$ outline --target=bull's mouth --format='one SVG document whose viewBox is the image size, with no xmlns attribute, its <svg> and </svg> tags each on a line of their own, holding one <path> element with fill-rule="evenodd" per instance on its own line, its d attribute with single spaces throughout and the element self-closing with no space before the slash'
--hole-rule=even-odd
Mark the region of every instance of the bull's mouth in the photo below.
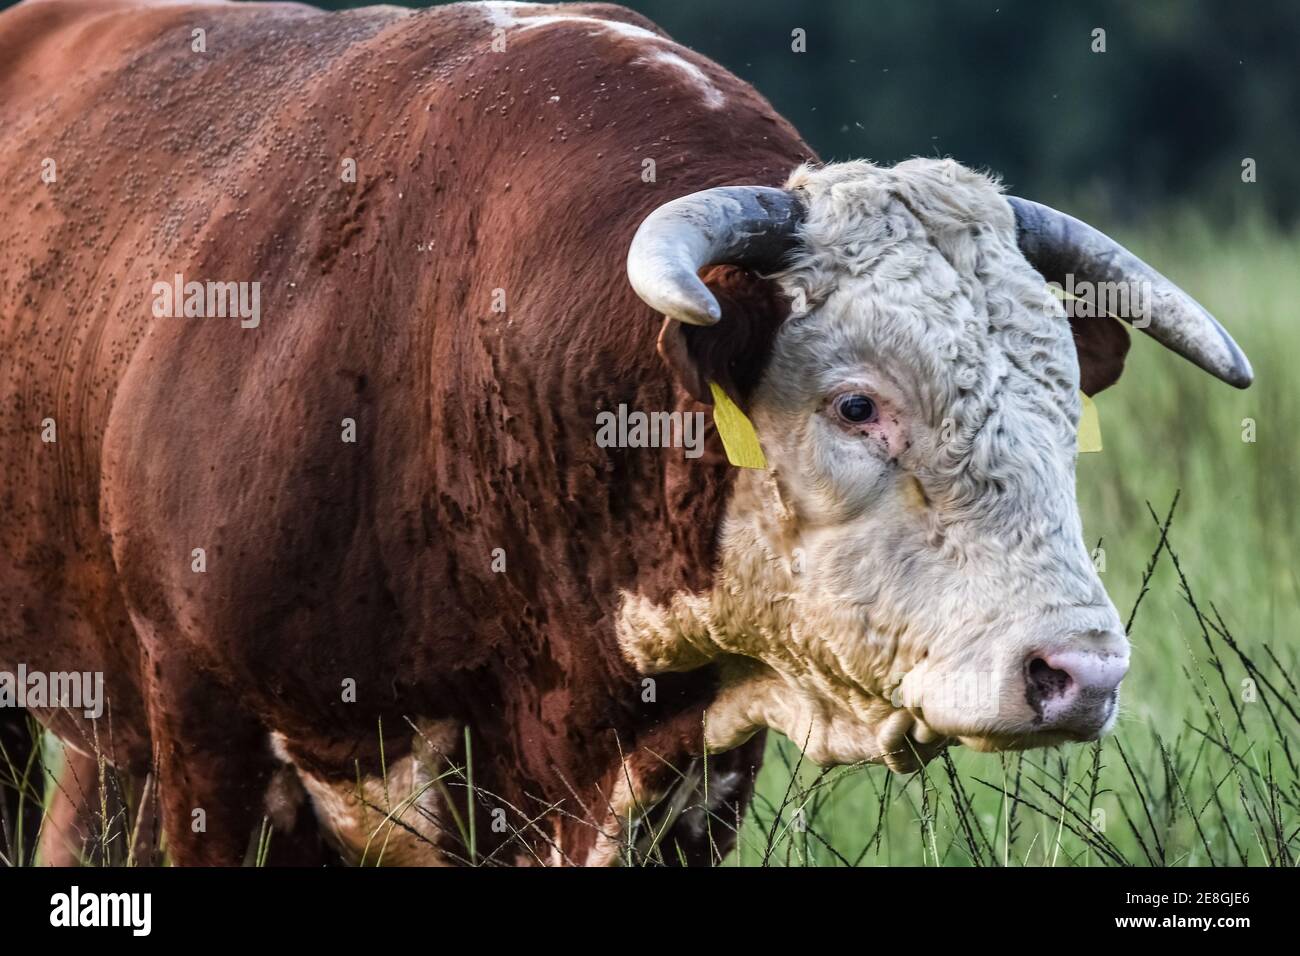
<svg viewBox="0 0 1300 956">
<path fill-rule="evenodd" d="M 1029 750 L 1062 745 L 1062 744 L 1086 742 L 1098 739 L 1098 735 L 1087 736 L 1066 732 L 1050 730 L 1040 730 L 1014 734 L 982 734 L 956 737 L 956 742 L 977 752 L 988 753 Z"/>
<path fill-rule="evenodd" d="M 938 735 L 919 722 L 903 721 L 909 728 L 902 733 L 881 733 L 880 741 L 883 753 L 878 758 L 892 770 L 902 773 L 914 773 L 949 746 L 964 746 L 979 753 L 988 753 L 1022 751 L 1097 740 L 1101 733 L 1088 734 L 1066 731 L 1041 729 L 1012 732 Z"/>
<path fill-rule="evenodd" d="M 1101 734 L 1087 734 L 1049 730 L 1037 730 L 1018 733 L 959 735 L 940 737 L 924 743 L 918 742 L 910 733 L 895 743 L 879 758 L 892 770 L 902 773 L 915 772 L 949 746 L 963 746 L 980 753 L 1017 752 L 1094 741 L 1100 738 Z"/>
<path fill-rule="evenodd" d="M 1048 726 L 1038 725 L 1019 731 L 983 732 L 966 735 L 962 734 L 953 735 L 958 742 L 980 752 L 1018 751 L 1056 746 L 1069 743 L 1084 743 L 1095 742 L 1107 734 L 1113 724 L 1118 707 L 1117 696 L 1112 698 L 1104 710 L 1087 718 L 1082 718 L 1074 722 Z"/>
<path fill-rule="evenodd" d="M 902 772 L 913 772 L 949 746 L 963 746 L 980 753 L 1022 751 L 1098 740 L 1106 730 L 1102 725 L 1090 730 L 1028 726 L 1022 729 L 1007 729 L 1003 730 L 951 728 L 941 732 L 936 730 L 907 710 L 894 713 L 877 734 L 882 753 L 880 760 L 892 769 Z"/>
<path fill-rule="evenodd" d="M 878 730 L 877 737 L 881 753 L 879 760 L 897 772 L 914 772 L 949 746 L 961 745 L 982 753 L 1021 751 L 1096 740 L 1104 733 L 1104 723 L 1092 729 L 1076 729 L 1035 726 L 1002 730 L 951 728 L 937 729 L 928 724 L 920 714 L 909 710 L 899 710 L 890 716 Z"/>
</svg>

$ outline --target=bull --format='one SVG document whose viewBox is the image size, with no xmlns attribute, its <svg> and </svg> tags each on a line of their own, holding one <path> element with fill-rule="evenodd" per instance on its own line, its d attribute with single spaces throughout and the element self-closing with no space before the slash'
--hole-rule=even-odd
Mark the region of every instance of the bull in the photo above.
<svg viewBox="0 0 1300 956">
<path fill-rule="evenodd" d="M 633 13 L 611 5 L 464 4 L 421 12 L 380 7 L 329 15 L 302 5 L 90 0 L 28 0 L 0 15 L 0 410 L 0 669 L 104 674 L 104 715 L 38 705 L 29 712 L 68 747 L 41 848 L 46 861 L 72 861 L 98 760 L 155 797 L 167 850 L 175 864 L 239 864 L 266 823 L 274 861 L 601 864 L 619 861 L 645 821 L 670 862 L 708 863 L 727 851 L 749 796 L 768 727 L 782 731 L 820 763 L 875 761 L 906 772 L 951 744 L 992 751 L 1095 739 L 1112 725 L 1129 654 L 1123 627 L 1088 558 L 1074 496 L 1079 401 L 1118 380 L 1129 339 L 1114 317 L 1069 318 L 1043 281 L 1141 284 L 1126 320 L 1219 379 L 1244 388 L 1251 366 L 1216 320 L 1169 281 L 1089 225 L 1003 192 L 993 179 L 946 160 L 820 165 L 795 130 L 750 87 Z M 597 418 L 620 408 L 691 417 L 726 399 L 753 424 L 764 467 L 733 468 L 713 425 L 693 453 L 596 441 Z M 196 283 L 258 304 L 255 322 L 157 303 L 154 288 Z M 23 761 L 12 708 L 2 734 L 11 763 Z"/>
</svg>

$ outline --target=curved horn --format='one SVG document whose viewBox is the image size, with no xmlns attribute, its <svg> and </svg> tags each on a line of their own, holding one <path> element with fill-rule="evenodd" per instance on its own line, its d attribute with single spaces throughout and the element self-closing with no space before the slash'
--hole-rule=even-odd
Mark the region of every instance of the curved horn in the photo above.
<svg viewBox="0 0 1300 956">
<path fill-rule="evenodd" d="M 705 326 L 717 323 L 721 314 L 717 300 L 698 277 L 698 270 L 708 265 L 724 263 L 774 268 L 794 241 L 795 228 L 802 216 L 802 206 L 791 193 L 776 188 L 753 186 L 731 186 L 708 189 L 673 200 L 655 209 L 641 224 L 632 240 L 627 259 L 627 275 L 638 296 L 656 311 L 680 322 Z"/>
<path fill-rule="evenodd" d="M 1068 273 L 1088 282 L 1147 283 L 1149 294 L 1133 302 L 1144 310 L 1122 318 L 1144 331 L 1166 347 L 1228 384 L 1242 389 L 1250 385 L 1254 375 L 1249 361 L 1224 328 L 1198 303 L 1160 273 L 1100 231 L 1068 215 L 1038 203 L 1007 196 L 1016 216 L 1018 245 L 1025 258 L 1049 281 L 1063 283 Z"/>
</svg>

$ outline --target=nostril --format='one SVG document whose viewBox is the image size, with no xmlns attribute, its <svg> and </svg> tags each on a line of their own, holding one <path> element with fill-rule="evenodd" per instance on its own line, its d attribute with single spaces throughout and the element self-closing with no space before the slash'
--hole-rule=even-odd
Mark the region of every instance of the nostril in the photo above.
<svg viewBox="0 0 1300 956">
<path fill-rule="evenodd" d="M 1039 703 L 1065 696 L 1075 681 L 1067 671 L 1053 667 L 1041 657 L 1035 657 L 1028 664 L 1027 675 L 1031 697 Z"/>
<path fill-rule="evenodd" d="M 1117 689 L 1128 668 L 1128 653 L 1104 654 L 1072 648 L 1041 650 L 1028 656 L 1024 669 L 1026 700 L 1044 726 L 1095 736 L 1114 713 Z"/>
</svg>

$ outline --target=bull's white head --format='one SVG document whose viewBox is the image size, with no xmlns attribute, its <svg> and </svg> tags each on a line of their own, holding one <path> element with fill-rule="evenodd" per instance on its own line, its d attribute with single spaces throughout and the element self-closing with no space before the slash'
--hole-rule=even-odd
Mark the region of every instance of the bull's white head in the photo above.
<svg viewBox="0 0 1300 956">
<path fill-rule="evenodd" d="M 761 726 L 779 728 L 821 763 L 879 759 L 904 770 L 952 739 L 986 750 L 1094 739 L 1113 725 L 1129 650 L 1121 622 L 1094 569 L 1076 507 L 1074 478 L 1081 370 L 1071 323 L 1043 280 L 1144 283 L 1128 320 L 1218 377 L 1241 387 L 1250 381 L 1249 363 L 1219 325 L 1179 289 L 1094 229 L 1048 208 L 1003 196 L 994 182 L 951 161 L 913 160 L 888 170 L 859 162 L 796 170 L 784 190 L 732 187 L 703 191 L 660 207 L 642 225 L 629 254 L 629 277 L 640 296 L 675 323 L 712 326 L 723 313 L 698 271 L 709 264 L 743 265 L 773 274 L 793 309 L 772 335 L 766 367 L 746 401 L 769 467 L 739 473 L 720 538 L 721 569 L 709 594 L 679 594 L 665 606 L 628 596 L 619 627 L 625 652 L 645 672 L 720 663 L 726 686 L 709 715 L 708 740 L 714 747 L 730 747 Z M 680 342 L 665 351 L 691 366 L 690 346 Z M 1115 372 L 1092 372 L 1092 390 L 1109 383 Z"/>
</svg>

